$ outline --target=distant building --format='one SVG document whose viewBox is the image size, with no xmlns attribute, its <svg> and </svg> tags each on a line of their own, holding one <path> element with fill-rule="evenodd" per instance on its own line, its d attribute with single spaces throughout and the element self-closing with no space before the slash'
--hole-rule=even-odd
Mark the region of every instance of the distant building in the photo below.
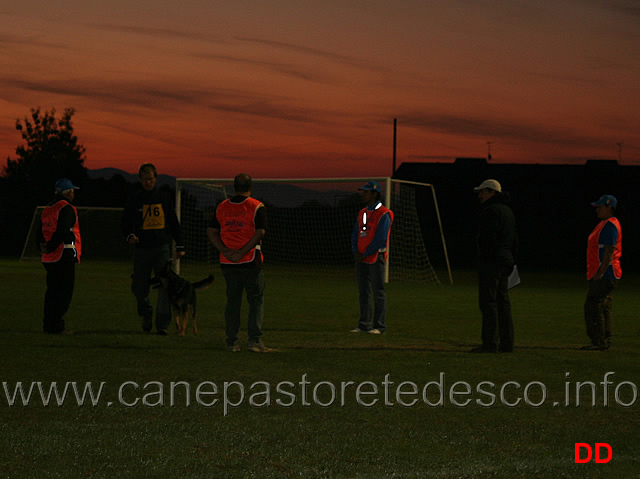
<svg viewBox="0 0 640 479">
<path fill-rule="evenodd" d="M 511 196 L 513 208 L 518 220 L 520 243 L 519 263 L 526 267 L 551 271 L 561 269 L 584 269 L 587 236 L 598 221 L 590 203 L 604 194 L 614 194 L 619 200 L 619 216 L 623 230 L 623 270 L 628 271 L 640 271 L 640 233 L 636 232 L 640 225 L 640 212 L 633 206 L 640 205 L 640 167 L 620 165 L 614 160 L 589 160 L 583 165 L 527 164 L 508 164 L 488 163 L 485 158 L 458 158 L 454 163 L 402 163 L 393 178 L 434 184 L 452 266 L 461 267 L 475 267 L 475 221 L 479 205 L 472 188 L 488 178 L 497 179 Z M 418 206 L 424 229 L 429 222 L 428 209 Z M 426 233 L 425 237 L 429 244 L 432 235 Z M 430 251 L 437 251 L 437 246 L 428 247 Z M 427 195 L 419 201 L 429 202 Z"/>
</svg>

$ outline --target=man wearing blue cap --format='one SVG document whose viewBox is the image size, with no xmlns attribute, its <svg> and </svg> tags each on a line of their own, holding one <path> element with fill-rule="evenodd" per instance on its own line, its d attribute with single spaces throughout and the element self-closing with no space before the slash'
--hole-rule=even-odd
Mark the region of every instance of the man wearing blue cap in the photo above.
<svg viewBox="0 0 640 479">
<path fill-rule="evenodd" d="M 65 177 L 56 181 L 55 188 L 55 198 L 42 212 L 40 220 L 41 226 L 38 230 L 37 238 L 42 256 L 42 262 L 47 274 L 46 281 L 47 287 L 45 295 L 43 326 L 44 332 L 52 334 L 71 334 L 65 327 L 65 321 L 63 317 L 70 305 L 73 294 L 75 278 L 75 264 L 80 262 L 81 252 L 81 239 L 76 208 L 71 204 L 75 197 L 75 190 L 80 189 Z"/>
<path fill-rule="evenodd" d="M 357 280 L 359 292 L 360 315 L 359 326 L 350 332 L 367 332 L 371 334 L 383 334 L 386 329 L 386 313 L 387 309 L 386 294 L 384 286 L 385 266 L 387 259 L 387 246 L 390 233 L 390 228 L 393 221 L 393 212 L 381 204 L 381 187 L 377 181 L 369 181 L 359 189 L 367 206 L 360 211 L 352 233 L 352 250 L 356 263 Z M 373 293 L 374 308 L 372 312 L 371 297 Z"/>
<path fill-rule="evenodd" d="M 610 195 L 603 195 L 600 199 L 590 204 L 596 208 L 596 213 L 600 221 L 588 237 L 587 250 L 587 279 L 589 283 L 587 296 L 584 306 L 584 314 L 587 334 L 592 342 L 580 349 L 595 351 L 608 349 L 610 345 L 612 318 L 612 293 L 622 275 L 620 260 L 622 253 L 622 236 L 620 223 L 616 217 L 617 199 Z"/>
</svg>

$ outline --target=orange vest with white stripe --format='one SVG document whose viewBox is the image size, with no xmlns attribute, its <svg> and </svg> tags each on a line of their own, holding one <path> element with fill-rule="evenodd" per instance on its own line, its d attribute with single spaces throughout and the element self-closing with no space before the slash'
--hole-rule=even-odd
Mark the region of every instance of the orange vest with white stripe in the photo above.
<svg viewBox="0 0 640 479">
<path fill-rule="evenodd" d="M 606 224 L 610 222 L 617 228 L 618 235 L 612 259 L 611 264 L 615 278 L 619 279 L 622 275 L 620 260 L 622 253 L 622 239 L 621 226 L 617 218 L 611 217 L 600 222 L 591 233 L 588 238 L 587 251 L 587 279 L 592 279 L 597 272 L 601 264 L 600 253 L 600 246 L 599 239 L 601 231 Z"/>
<path fill-rule="evenodd" d="M 258 208 L 264 207 L 263 203 L 251 197 L 248 197 L 240 203 L 233 203 L 228 199 L 222 202 L 217 208 L 216 213 L 216 217 L 220 225 L 220 237 L 226 247 L 233 249 L 240 249 L 252 238 L 255 233 L 255 219 Z M 259 247 L 254 247 L 237 263 L 232 262 L 220 253 L 220 262 L 223 264 L 234 264 L 249 263 L 254 261 L 257 253 L 262 260 L 262 254 Z"/>
<path fill-rule="evenodd" d="M 357 245 L 359 254 L 363 254 L 371 243 L 376 233 L 379 221 L 384 215 L 388 213 L 390 217 L 390 221 L 392 224 L 394 216 L 392 211 L 380 204 L 378 209 L 370 210 L 366 207 L 361 210 L 358 215 L 358 236 Z M 389 227 L 384 249 L 364 258 L 361 262 L 371 264 L 376 263 L 379 253 L 383 253 L 385 261 L 387 260 L 387 251 L 386 246 L 388 243 L 390 232 Z"/>
<path fill-rule="evenodd" d="M 72 243 L 62 243 L 52 252 L 42 254 L 42 262 L 47 263 L 55 262 L 59 261 L 65 248 L 72 248 L 76 250 L 78 262 L 80 262 L 81 252 L 81 238 L 77 213 L 76 208 L 70 203 L 64 200 L 60 200 L 53 205 L 46 207 L 43 211 L 41 216 L 42 230 L 45 241 L 49 242 L 57 228 L 58 218 L 60 210 L 68 205 L 72 207 L 76 218 L 75 224 L 71 229 L 74 235 L 75 239 Z"/>
</svg>

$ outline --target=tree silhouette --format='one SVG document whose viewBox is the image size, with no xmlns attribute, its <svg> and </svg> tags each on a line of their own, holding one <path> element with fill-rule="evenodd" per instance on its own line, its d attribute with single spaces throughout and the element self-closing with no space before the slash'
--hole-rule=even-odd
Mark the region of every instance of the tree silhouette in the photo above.
<svg viewBox="0 0 640 479">
<path fill-rule="evenodd" d="M 50 198 L 56 178 L 67 177 L 78 183 L 86 178 L 86 169 L 83 165 L 85 158 L 85 148 L 79 143 L 73 129 L 72 118 L 75 112 L 74 108 L 66 108 L 61 118 L 56 120 L 56 110 L 42 111 L 38 108 L 33 108 L 31 112 L 31 118 L 26 118 L 22 121 L 16 119 L 16 127 L 25 143 L 16 148 L 17 159 L 13 160 L 8 158 L 3 175 L 17 186 L 21 187 L 26 196 L 37 200 L 36 204 Z"/>
<path fill-rule="evenodd" d="M 3 177 L 0 182 L 0 190 L 3 199 L 0 209 L 0 221 L 3 225 L 2 229 L 6 232 L 2 240 L 8 247 L 5 251 L 14 251 L 16 246 L 22 242 L 29 226 L 35 206 L 47 204 L 53 197 L 55 181 L 59 178 L 66 177 L 72 180 L 74 184 L 82 186 L 87 176 L 87 170 L 83 165 L 85 158 L 85 148 L 80 144 L 74 133 L 72 119 L 75 112 L 74 108 L 66 108 L 62 117 L 56 120 L 56 110 L 43 111 L 38 107 L 31 110 L 31 115 L 23 120 L 16 120 L 16 130 L 19 131 L 24 142 L 16 148 L 17 159 L 7 158 L 7 163 L 3 170 Z"/>
</svg>

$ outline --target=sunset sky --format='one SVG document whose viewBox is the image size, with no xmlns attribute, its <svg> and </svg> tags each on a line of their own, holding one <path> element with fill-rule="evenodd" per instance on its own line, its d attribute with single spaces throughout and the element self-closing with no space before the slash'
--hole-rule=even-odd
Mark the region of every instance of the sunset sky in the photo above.
<svg viewBox="0 0 640 479">
<path fill-rule="evenodd" d="M 0 151 L 3 167 L 22 141 L 14 123 L 30 114 L 30 108 L 75 108 L 74 130 L 86 150 L 86 168 L 114 167 L 135 173 L 140 163 L 153 160 L 160 172 L 180 177 L 229 177 L 244 171 L 258 177 L 388 176 L 392 172 L 393 118 L 398 118 L 397 161 L 451 161 L 457 157 L 486 157 L 490 146 L 494 163 L 581 163 L 588 159 L 621 159 L 623 164 L 640 164 L 640 2 L 636 0 L 386 0 L 206 0 L 12 1 L 0 0 Z"/>
</svg>

